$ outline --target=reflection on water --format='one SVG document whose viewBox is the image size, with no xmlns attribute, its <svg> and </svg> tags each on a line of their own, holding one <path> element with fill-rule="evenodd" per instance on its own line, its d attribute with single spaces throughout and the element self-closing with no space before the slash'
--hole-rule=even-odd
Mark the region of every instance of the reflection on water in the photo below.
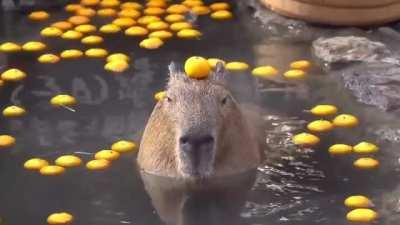
<svg viewBox="0 0 400 225">
<path fill-rule="evenodd" d="M 131 68 L 122 75 L 111 75 L 102 70 L 103 62 L 99 60 L 80 59 L 75 61 L 64 61 L 56 65 L 39 65 L 33 56 L 23 54 L 0 56 L 0 68 L 15 66 L 28 72 L 29 77 L 23 82 L 9 85 L 0 90 L 0 108 L 13 104 L 23 105 L 28 111 L 27 117 L 12 120 L 0 117 L 0 132 L 15 135 L 18 144 L 12 149 L 0 151 L 0 225 L 28 224 L 43 224 L 48 214 L 59 210 L 71 212 L 76 218 L 76 224 L 112 225 L 117 224 L 228 224 L 281 224 L 298 225 L 345 224 L 345 215 L 347 211 L 343 206 L 343 201 L 348 195 L 359 194 L 369 195 L 373 199 L 382 215 L 380 223 L 395 224 L 399 216 L 399 154 L 396 147 L 373 133 L 381 131 L 375 126 L 388 127 L 397 122 L 396 118 L 385 116 L 377 118 L 380 112 L 359 104 L 331 78 L 316 68 L 306 82 L 297 83 L 282 81 L 265 82 L 252 80 L 248 73 L 233 74 L 229 78 L 236 97 L 243 101 L 258 102 L 268 112 L 263 118 L 269 127 L 264 134 L 270 148 L 266 153 L 269 160 L 259 167 L 253 187 L 239 187 L 230 182 L 221 181 L 220 187 L 230 186 L 222 190 L 194 191 L 154 178 L 145 178 L 143 183 L 134 163 L 135 153 L 125 155 L 108 170 L 103 172 L 90 172 L 82 168 L 72 169 L 60 177 L 45 177 L 22 169 L 23 162 L 32 157 L 43 157 L 51 161 L 61 154 L 77 153 L 87 162 L 95 151 L 109 147 L 111 143 L 121 138 L 139 141 L 144 126 L 154 104 L 152 93 L 164 89 L 167 65 L 173 60 L 180 64 L 189 56 L 195 55 L 245 61 L 253 65 L 271 64 L 284 71 L 290 61 L 301 58 L 311 59 L 308 43 L 291 42 L 269 39 L 268 35 L 259 31 L 255 23 L 240 17 L 233 21 L 219 24 L 202 18 L 197 24 L 203 29 L 204 37 L 201 41 L 172 41 L 159 51 L 149 52 L 138 48 L 136 39 L 126 39 L 121 36 L 109 37 L 103 47 L 113 52 L 127 52 L 133 59 Z M 301 111 L 318 103 L 331 103 L 360 116 L 364 125 L 354 130 L 338 130 L 322 137 L 324 142 L 316 149 L 299 149 L 290 142 L 292 135 L 302 131 L 306 122 L 313 119 Z M 332 144 L 339 142 L 356 143 L 363 138 L 379 143 L 383 151 L 378 157 L 383 167 L 377 171 L 358 171 L 350 166 L 355 157 L 329 157 L 326 150 Z M 2 12 L 0 22 L 0 42 L 14 41 L 41 40 L 37 34 L 42 25 L 28 23 L 22 15 Z M 76 112 L 51 107 L 48 102 L 51 96 L 66 92 L 77 97 L 79 103 L 75 108 Z M 79 43 L 44 39 L 52 52 L 74 47 L 84 49 Z M 56 20 L 66 16 L 55 9 L 52 14 Z"/>
<path fill-rule="evenodd" d="M 232 177 L 189 184 L 175 179 L 160 177 L 142 173 L 142 178 L 145 188 L 151 199 L 152 203 L 161 219 L 168 225 L 201 225 L 199 224 L 222 225 L 241 224 L 240 216 L 240 212 L 246 200 L 247 194 L 254 182 L 255 175 L 255 171 Z"/>
</svg>

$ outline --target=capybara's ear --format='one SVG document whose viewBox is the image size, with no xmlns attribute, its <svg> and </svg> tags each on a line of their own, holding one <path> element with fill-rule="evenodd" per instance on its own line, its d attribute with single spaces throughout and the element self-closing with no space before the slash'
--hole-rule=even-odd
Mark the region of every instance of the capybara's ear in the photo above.
<svg viewBox="0 0 400 225">
<path fill-rule="evenodd" d="M 213 77 L 214 80 L 223 82 L 225 79 L 225 75 L 226 73 L 224 64 L 221 62 L 217 62 L 214 72 Z"/>
<path fill-rule="evenodd" d="M 167 88 L 173 84 L 178 78 L 179 75 L 176 64 L 173 62 L 171 62 L 168 66 L 168 72 L 169 70 L 168 79 L 168 83 Z"/>
<path fill-rule="evenodd" d="M 169 72 L 168 87 L 170 86 L 177 81 L 187 81 L 188 78 L 176 64 L 177 63 L 171 62 L 168 67 Z"/>
<path fill-rule="evenodd" d="M 170 77 L 175 75 L 177 74 L 177 70 L 176 65 L 174 62 L 171 62 L 168 67 L 169 73 L 169 75 Z"/>
</svg>

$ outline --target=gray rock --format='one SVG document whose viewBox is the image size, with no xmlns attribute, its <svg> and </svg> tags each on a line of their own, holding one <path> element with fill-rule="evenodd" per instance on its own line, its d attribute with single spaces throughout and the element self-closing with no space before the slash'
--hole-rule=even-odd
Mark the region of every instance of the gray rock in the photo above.
<svg viewBox="0 0 400 225">
<path fill-rule="evenodd" d="M 394 143 L 399 143 L 400 141 L 400 129 L 398 128 L 394 128 L 382 127 L 378 129 L 372 129 L 372 131 L 375 135 L 379 137 L 380 140 L 388 141 Z"/>
<path fill-rule="evenodd" d="M 395 48 L 390 46 L 394 45 L 386 41 L 384 43 L 371 40 L 365 37 L 349 36 L 337 36 L 339 37 L 321 38 L 314 41 L 312 45 L 312 49 L 314 56 L 320 60 L 330 69 L 333 64 L 343 63 L 347 66 L 343 69 L 338 71 L 334 71 L 334 76 L 341 77 L 345 87 L 349 89 L 359 102 L 375 106 L 385 111 L 399 111 L 400 107 L 400 58 Z M 395 30 L 387 28 L 381 28 L 374 32 L 373 36 L 381 40 L 399 38 L 400 36 Z M 358 64 L 348 64 L 356 62 Z"/>
<path fill-rule="evenodd" d="M 361 102 L 369 105 L 373 105 L 386 111 L 394 111 L 400 109 L 400 66 L 390 63 L 374 62 L 372 63 L 363 63 L 348 67 L 338 72 L 342 76 L 345 87 L 351 90 L 354 96 Z"/>
<path fill-rule="evenodd" d="M 331 64 L 336 63 L 359 62 L 384 62 L 396 64 L 399 64 L 399 58 L 395 57 L 385 44 L 378 42 L 372 41 L 364 37 L 348 36 L 341 36 L 343 37 L 320 38 L 314 41 L 312 45 L 313 52 L 316 57 L 326 63 Z"/>
<path fill-rule="evenodd" d="M 396 41 L 396 42 L 400 40 L 400 33 L 396 30 L 391 27 L 383 26 L 385 27 L 380 27 L 378 28 L 376 33 L 383 39 L 391 39 L 385 41 Z"/>
</svg>

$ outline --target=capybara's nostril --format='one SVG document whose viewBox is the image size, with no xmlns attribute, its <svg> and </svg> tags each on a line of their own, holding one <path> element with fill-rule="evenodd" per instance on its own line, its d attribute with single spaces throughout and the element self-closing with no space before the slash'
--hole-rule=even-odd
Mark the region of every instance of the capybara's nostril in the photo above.
<svg viewBox="0 0 400 225">
<path fill-rule="evenodd" d="M 188 143 L 190 138 L 188 138 L 190 137 L 186 135 L 184 136 L 182 136 L 179 140 L 181 145 L 182 144 L 187 144 Z"/>
<path fill-rule="evenodd" d="M 184 135 L 179 139 L 180 145 L 181 143 L 182 150 L 187 151 L 192 151 L 197 149 L 201 149 L 204 147 L 211 147 L 214 142 L 214 138 L 210 135 L 198 136 L 192 135 L 194 136 Z"/>
</svg>

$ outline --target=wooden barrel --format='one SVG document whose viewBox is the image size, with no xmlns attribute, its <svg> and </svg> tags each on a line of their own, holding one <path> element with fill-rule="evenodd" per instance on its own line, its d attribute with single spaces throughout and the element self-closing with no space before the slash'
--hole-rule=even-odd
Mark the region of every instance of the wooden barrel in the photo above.
<svg viewBox="0 0 400 225">
<path fill-rule="evenodd" d="M 400 19 L 400 0 L 259 0 L 265 5 L 274 11 L 285 16 L 304 20 L 310 22 L 333 25 L 346 25 L 359 26 L 376 25 L 395 21 Z"/>
<path fill-rule="evenodd" d="M 352 8 L 371 8 L 389 5 L 400 1 L 396 0 L 298 0 L 298 2 L 308 3 L 309 4 L 323 6 L 331 7 Z"/>
</svg>

